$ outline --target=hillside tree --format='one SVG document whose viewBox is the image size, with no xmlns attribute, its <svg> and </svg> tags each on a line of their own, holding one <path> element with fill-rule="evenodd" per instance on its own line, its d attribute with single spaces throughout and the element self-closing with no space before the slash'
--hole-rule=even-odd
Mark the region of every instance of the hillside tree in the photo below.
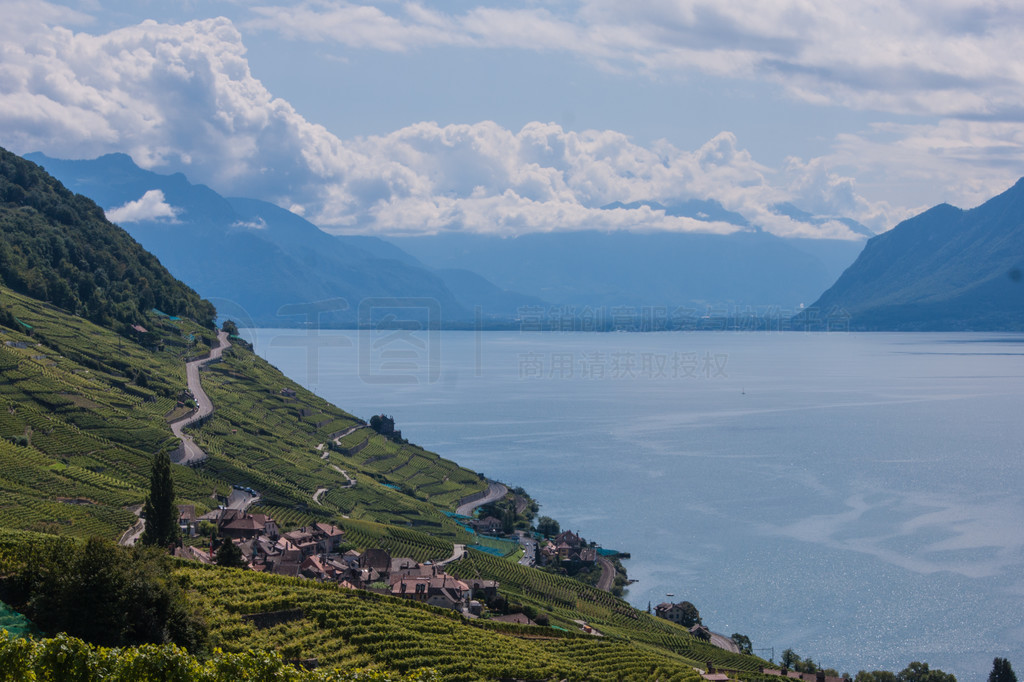
<svg viewBox="0 0 1024 682">
<path fill-rule="evenodd" d="M 896 674 L 890 671 L 883 671 L 879 670 L 868 672 L 870 671 L 860 670 L 854 679 L 854 682 L 896 682 Z"/>
<path fill-rule="evenodd" d="M 230 538 L 225 538 L 216 554 L 216 563 L 220 566 L 231 568 L 242 568 L 246 567 L 245 559 L 241 550 Z"/>
<path fill-rule="evenodd" d="M 11 575 L 11 594 L 32 622 L 48 635 L 64 632 L 102 646 L 131 646 L 145 643 L 160 644 L 173 642 L 195 653 L 206 651 L 208 643 L 208 628 L 198 602 L 173 575 L 173 561 L 157 548 L 123 548 L 110 541 L 93 538 L 83 543 L 61 538 L 23 551 L 22 566 Z"/>
<path fill-rule="evenodd" d="M 548 516 L 540 516 L 537 521 L 537 532 L 538 532 L 546 537 L 551 537 L 558 534 L 560 531 L 560 526 L 558 521 Z"/>
<path fill-rule="evenodd" d="M 1008 659 L 1000 658 L 994 658 L 993 667 L 988 678 L 988 682 L 1017 682 L 1017 678 Z"/>
<path fill-rule="evenodd" d="M 915 661 L 910 664 L 896 676 L 898 682 L 956 682 L 955 676 L 937 669 L 930 669 L 927 663 L 919 662 Z"/>
<path fill-rule="evenodd" d="M 174 503 L 175 498 L 171 470 L 170 458 L 165 450 L 155 456 L 151 469 L 150 490 L 144 509 L 146 527 L 141 539 L 144 545 L 167 547 L 178 542 L 180 533 L 177 508 Z"/>
<path fill-rule="evenodd" d="M 731 637 L 732 641 L 736 644 L 739 649 L 740 653 L 751 655 L 752 653 L 752 644 L 750 639 L 748 636 L 738 633 L 734 633 Z"/>
<path fill-rule="evenodd" d="M 695 605 L 687 601 L 683 601 L 677 605 L 682 610 L 682 617 L 679 623 L 683 626 L 689 628 L 702 623 L 701 617 L 699 611 Z"/>
</svg>

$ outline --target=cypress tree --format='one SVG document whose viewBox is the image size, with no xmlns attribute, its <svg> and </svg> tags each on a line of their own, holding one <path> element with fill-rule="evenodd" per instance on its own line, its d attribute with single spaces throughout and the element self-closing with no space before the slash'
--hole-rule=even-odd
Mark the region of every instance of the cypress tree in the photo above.
<svg viewBox="0 0 1024 682">
<path fill-rule="evenodd" d="M 144 544 L 165 547 L 179 540 L 178 516 L 177 509 L 174 503 L 174 493 L 169 455 L 165 452 L 159 452 L 153 460 L 150 483 L 150 492 L 144 507 L 146 526 L 141 539 Z"/>
<path fill-rule="evenodd" d="M 989 682 L 1017 682 L 1017 678 L 1008 659 L 995 658 L 993 664 L 993 668 L 988 678 Z"/>
</svg>

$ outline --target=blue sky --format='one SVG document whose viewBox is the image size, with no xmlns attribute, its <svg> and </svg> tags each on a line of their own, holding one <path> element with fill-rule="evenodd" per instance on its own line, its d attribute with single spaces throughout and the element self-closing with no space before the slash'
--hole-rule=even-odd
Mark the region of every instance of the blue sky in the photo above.
<svg viewBox="0 0 1024 682">
<path fill-rule="evenodd" d="M 129 2 L 0 0 L 5 20 L 0 29 L 0 144 L 19 153 L 38 151 L 65 158 L 87 158 L 110 152 L 127 152 L 142 166 L 161 172 L 181 171 L 225 194 L 262 197 L 297 211 L 330 232 L 400 234 L 458 230 L 504 234 L 583 228 L 730 231 L 736 226 L 669 216 L 658 210 L 601 210 L 611 202 L 713 199 L 779 236 L 853 237 L 835 220 L 805 224 L 772 210 L 786 200 L 822 218 L 852 217 L 878 232 L 937 202 L 973 207 L 1024 176 L 1024 58 L 1024 9 L 1000 0 L 957 1 L 653 0 L 633 4 L 606 0 L 379 2 L 324 0 L 286 3 L 229 1 Z"/>
</svg>

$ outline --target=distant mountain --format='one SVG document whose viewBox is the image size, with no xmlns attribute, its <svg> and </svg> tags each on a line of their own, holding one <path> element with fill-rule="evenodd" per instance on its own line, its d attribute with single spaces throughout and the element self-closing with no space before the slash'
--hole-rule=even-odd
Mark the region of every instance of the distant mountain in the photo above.
<svg viewBox="0 0 1024 682">
<path fill-rule="evenodd" d="M 666 205 L 652 201 L 638 201 L 625 204 L 621 202 L 614 202 L 601 207 L 604 211 L 618 208 L 634 210 L 645 206 L 655 210 L 663 210 L 668 216 L 687 217 L 707 222 L 722 222 L 746 228 L 750 227 L 749 221 L 741 214 L 727 210 L 718 202 L 714 200 L 702 200 L 693 199 L 675 202 Z"/>
<path fill-rule="evenodd" d="M 87 161 L 63 161 L 32 153 L 27 157 L 41 164 L 73 190 L 93 197 L 109 211 L 140 200 L 147 192 L 160 191 L 152 201 L 166 206 L 154 216 L 126 216 L 119 224 L 160 259 L 174 275 L 195 287 L 201 294 L 214 300 L 221 313 L 247 324 L 274 326 L 296 326 L 318 321 L 325 326 L 356 324 L 360 302 L 367 300 L 424 298 L 436 301 L 445 321 L 471 321 L 472 306 L 463 305 L 446 285 L 444 279 L 392 245 L 372 237 L 333 237 L 299 216 L 270 203 L 253 199 L 224 198 L 208 187 L 191 184 L 183 174 L 163 175 L 141 169 L 126 155 L 114 154 Z M 344 299 L 344 304 L 326 303 L 320 313 L 303 313 L 318 302 Z"/>
<path fill-rule="evenodd" d="M 777 204 L 772 207 L 775 213 L 787 216 L 797 221 L 814 225 L 820 226 L 832 221 L 838 222 L 844 225 L 854 233 L 869 237 L 873 237 L 875 233 L 862 224 L 852 219 L 848 218 L 815 215 L 802 210 L 790 203 L 786 202 Z"/>
<path fill-rule="evenodd" d="M 499 287 L 528 294 L 553 303 L 581 308 L 645 307 L 692 308 L 697 314 L 731 312 L 750 306 L 792 310 L 809 301 L 855 259 L 864 242 L 840 242 L 829 240 L 786 240 L 753 229 L 728 235 L 656 232 L 647 233 L 590 231 L 537 233 L 511 238 L 474 234 L 447 233 L 426 237 L 390 238 L 392 242 L 431 267 L 470 269 L 482 272 Z"/>
<path fill-rule="evenodd" d="M 797 323 L 807 323 L 809 315 L 836 319 L 847 318 L 851 328 L 865 330 L 1024 330 L 1024 178 L 1006 192 L 973 209 L 965 211 L 946 204 L 938 205 L 869 240 L 857 261 L 812 305 L 813 312 L 798 316 Z"/>
<path fill-rule="evenodd" d="M 205 326 L 211 326 L 215 312 L 213 306 L 173 277 L 161 263 L 121 229 L 107 221 L 101 208 L 84 196 L 73 194 L 37 165 L 0 148 L 0 283 L 16 291 L 55 305 L 103 326 L 123 331 L 155 307 L 169 314 L 188 317 Z"/>
</svg>

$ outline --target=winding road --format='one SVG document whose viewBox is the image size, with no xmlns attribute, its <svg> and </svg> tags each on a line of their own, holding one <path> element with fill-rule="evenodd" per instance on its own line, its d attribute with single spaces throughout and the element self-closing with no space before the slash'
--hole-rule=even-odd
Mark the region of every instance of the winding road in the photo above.
<svg viewBox="0 0 1024 682">
<path fill-rule="evenodd" d="M 525 566 L 536 566 L 536 560 L 537 542 L 524 531 L 516 531 L 517 538 L 524 550 L 524 554 L 520 559 L 518 563 Z"/>
<path fill-rule="evenodd" d="M 356 480 L 349 475 L 346 471 L 341 469 L 337 465 L 331 464 L 331 468 L 338 472 L 347 479 L 347 483 L 341 487 L 346 488 L 353 488 L 356 484 Z"/>
<path fill-rule="evenodd" d="M 197 410 L 192 414 L 171 424 L 171 429 L 174 435 L 182 440 L 182 446 L 172 456 L 172 462 L 186 466 L 190 466 L 203 461 L 207 458 L 206 453 L 196 444 L 191 436 L 184 433 L 184 429 L 212 414 L 213 410 L 212 402 L 201 386 L 200 375 L 200 368 L 211 362 L 220 359 L 224 350 L 232 345 L 228 339 L 228 332 L 220 331 L 217 336 L 219 345 L 211 350 L 208 357 L 186 363 L 187 387 L 197 402 Z"/>
<path fill-rule="evenodd" d="M 471 516 L 476 508 L 501 499 L 507 495 L 508 491 L 507 487 L 500 483 L 494 482 L 489 482 L 488 490 L 485 495 L 481 498 L 467 502 L 458 506 L 456 513 L 465 516 Z"/>
<path fill-rule="evenodd" d="M 614 580 L 616 572 L 615 568 L 610 560 L 602 556 L 598 556 L 596 560 L 602 569 L 602 573 L 597 583 L 597 588 L 609 593 L 614 585 Z"/>
<path fill-rule="evenodd" d="M 735 653 L 739 653 L 739 648 L 735 641 L 730 638 L 718 633 L 712 632 L 711 633 L 710 643 L 719 648 Z"/>
<path fill-rule="evenodd" d="M 138 541 L 145 529 L 145 519 L 138 518 L 134 524 L 126 531 L 124 532 L 119 540 L 119 544 L 123 546 L 134 546 Z"/>
</svg>

